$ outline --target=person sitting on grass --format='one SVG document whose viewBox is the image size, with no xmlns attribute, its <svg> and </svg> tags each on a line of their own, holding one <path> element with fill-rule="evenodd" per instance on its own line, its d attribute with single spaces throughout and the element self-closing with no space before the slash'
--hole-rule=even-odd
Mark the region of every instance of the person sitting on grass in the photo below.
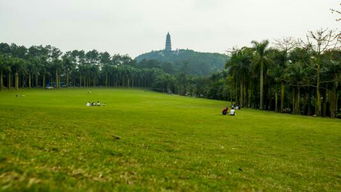
<svg viewBox="0 0 341 192">
<path fill-rule="evenodd" d="M 227 107 L 223 109 L 222 114 L 222 115 L 226 115 L 228 111 L 228 107 Z"/>
<path fill-rule="evenodd" d="M 229 114 L 231 115 L 229 116 L 235 116 L 236 115 L 235 110 L 233 107 L 232 109 L 231 109 Z"/>
<path fill-rule="evenodd" d="M 90 102 L 87 102 L 86 105 L 88 107 L 90 107 L 91 106 Z"/>
<path fill-rule="evenodd" d="M 97 100 L 96 106 L 101 106 L 101 103 L 98 101 Z"/>
</svg>

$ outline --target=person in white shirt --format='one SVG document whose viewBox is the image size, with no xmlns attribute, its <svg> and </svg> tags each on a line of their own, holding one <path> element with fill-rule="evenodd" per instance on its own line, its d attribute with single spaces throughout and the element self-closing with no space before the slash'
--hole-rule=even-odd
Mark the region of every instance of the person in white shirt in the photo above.
<svg viewBox="0 0 341 192">
<path fill-rule="evenodd" d="M 232 109 L 231 109 L 229 114 L 232 116 L 235 116 L 236 115 L 235 110 L 233 107 Z"/>
<path fill-rule="evenodd" d="M 90 102 L 87 102 L 86 105 L 88 107 L 90 107 L 91 106 Z"/>
</svg>

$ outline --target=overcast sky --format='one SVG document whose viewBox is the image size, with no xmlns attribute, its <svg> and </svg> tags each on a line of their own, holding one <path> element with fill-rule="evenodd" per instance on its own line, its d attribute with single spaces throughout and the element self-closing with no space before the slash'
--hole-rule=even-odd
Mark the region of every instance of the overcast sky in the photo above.
<svg viewBox="0 0 341 192">
<path fill-rule="evenodd" d="M 336 16 L 330 12 L 329 8 L 339 8 L 340 0 L 0 0 L 0 42 L 13 43 L 26 46 L 50 44 L 59 48 L 63 51 L 78 49 L 88 50 L 93 49 L 112 53 L 128 54 L 133 57 L 152 50 L 159 50 L 164 48 L 166 33 L 171 32 L 173 48 L 192 49 L 199 51 L 223 53 L 227 50 L 235 46 L 249 45 L 252 40 L 275 39 L 290 36 L 303 37 L 308 30 L 314 30 L 324 27 L 335 29 L 340 29 L 340 22 L 335 22 Z"/>
</svg>

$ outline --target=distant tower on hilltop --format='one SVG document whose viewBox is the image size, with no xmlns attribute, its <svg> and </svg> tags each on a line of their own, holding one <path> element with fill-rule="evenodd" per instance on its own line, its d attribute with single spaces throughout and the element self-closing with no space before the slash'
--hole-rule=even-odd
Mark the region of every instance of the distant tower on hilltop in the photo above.
<svg viewBox="0 0 341 192">
<path fill-rule="evenodd" d="M 169 33 L 167 33 L 166 39 L 166 43 L 165 50 L 166 52 L 170 52 L 172 50 L 171 45 L 171 37 Z"/>
</svg>

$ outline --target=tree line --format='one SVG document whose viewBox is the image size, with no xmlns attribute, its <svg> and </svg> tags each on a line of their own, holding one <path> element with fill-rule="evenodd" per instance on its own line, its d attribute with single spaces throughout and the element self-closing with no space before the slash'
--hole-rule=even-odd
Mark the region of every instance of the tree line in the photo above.
<svg viewBox="0 0 341 192">
<path fill-rule="evenodd" d="M 176 72 L 172 70 L 171 64 L 154 60 L 144 60 L 138 63 L 127 55 L 121 55 L 117 54 L 111 55 L 107 52 L 99 52 L 96 50 L 87 51 L 77 50 L 70 51 L 63 53 L 57 48 L 50 45 L 44 46 L 32 46 L 28 48 L 14 44 L 0 43 L 0 90 L 8 89 L 31 88 L 45 88 L 49 86 L 58 88 L 63 87 L 94 87 L 98 86 L 107 87 L 133 87 L 150 88 L 156 91 L 178 94 L 213 98 L 216 99 L 226 99 L 226 97 L 220 97 L 213 91 L 207 91 L 209 87 L 210 78 L 189 75 L 184 72 Z M 203 83 L 208 84 L 203 87 Z M 214 74 L 211 78 L 215 79 Z"/>
<path fill-rule="evenodd" d="M 107 52 L 100 52 L 93 50 L 87 52 L 82 50 L 74 50 L 63 53 L 57 48 L 49 45 L 45 46 L 32 46 L 28 48 L 14 44 L 0 43 L 0 89 L 9 88 L 13 88 L 18 89 L 23 87 L 27 88 L 52 86 L 57 88 L 64 87 L 92 87 L 96 86 L 117 87 L 151 87 L 156 76 L 164 73 L 159 69 L 154 69 L 138 68 L 135 61 L 127 55 L 118 55 L 120 54 L 111 55 Z"/>
<path fill-rule="evenodd" d="M 59 88 L 64 87 L 126 87 L 149 88 L 161 92 L 176 94 L 206 97 L 217 99 L 226 99 L 226 97 L 220 97 L 213 91 L 206 91 L 211 87 L 206 83 L 212 80 L 203 77 L 195 76 L 191 76 L 182 71 L 178 73 L 172 70 L 171 64 L 154 60 L 144 60 L 138 63 L 133 59 L 126 55 L 121 55 L 117 54 L 111 55 L 107 52 L 99 52 L 96 50 L 87 51 L 79 50 L 68 51 L 64 53 L 59 49 L 50 45 L 44 46 L 35 46 L 27 47 L 14 44 L 0 43 L 0 90 L 8 89 L 33 88 L 46 88 L 47 86 Z M 203 87 L 203 83 L 207 84 Z"/>
</svg>

